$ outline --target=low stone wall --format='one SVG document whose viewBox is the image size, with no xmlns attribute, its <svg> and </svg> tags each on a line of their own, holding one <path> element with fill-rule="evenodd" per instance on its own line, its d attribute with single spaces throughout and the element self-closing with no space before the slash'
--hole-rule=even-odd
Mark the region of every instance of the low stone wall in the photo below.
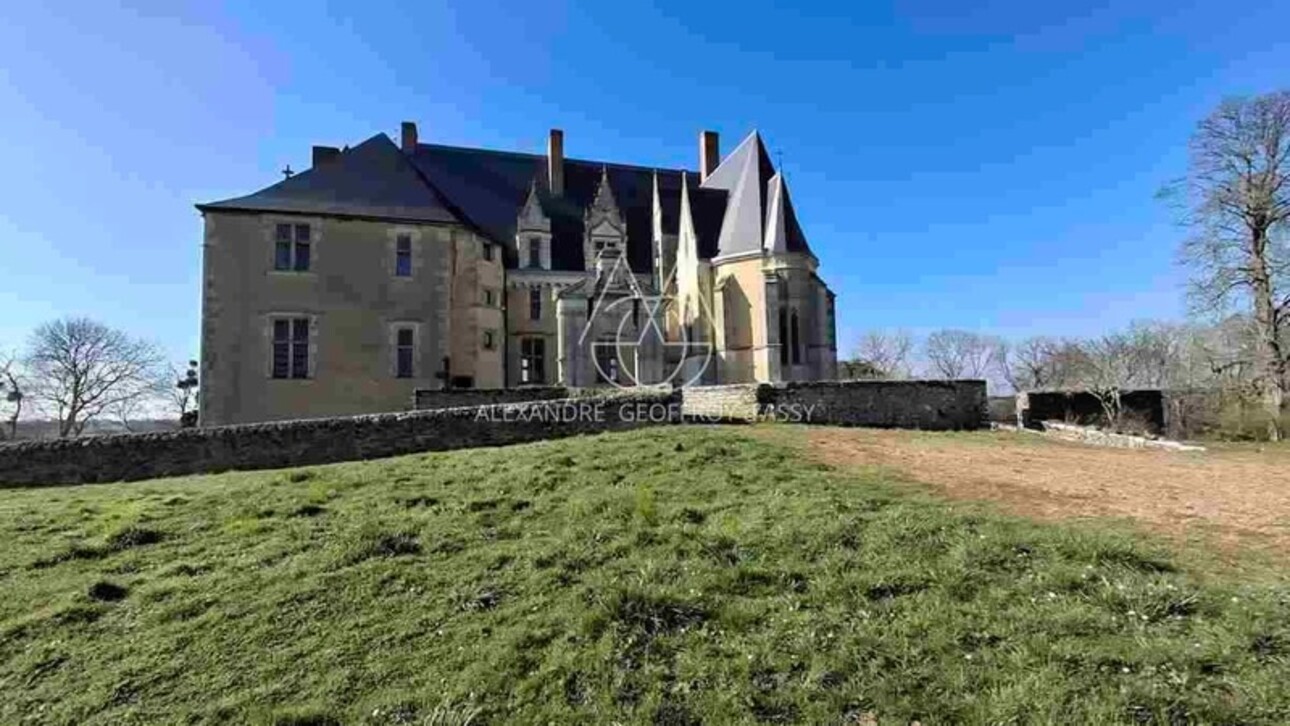
<svg viewBox="0 0 1290 726">
<path fill-rule="evenodd" d="M 988 424 L 986 382 L 978 380 L 862 380 L 833 382 L 794 382 L 774 384 L 742 384 L 685 388 L 680 411 L 685 418 L 703 420 L 768 420 L 797 423 L 934 430 L 978 429 Z"/>
<path fill-rule="evenodd" d="M 505 389 L 465 389 L 455 390 L 419 389 L 414 392 L 413 409 L 418 410 L 435 410 L 448 408 L 554 400 L 569 398 L 576 396 L 570 389 L 560 386 L 534 386 Z"/>
<path fill-rule="evenodd" d="M 1042 423 L 1042 432 L 1052 438 L 1079 443 L 1115 448 L 1152 449 L 1193 452 L 1206 450 L 1203 446 L 1190 445 L 1176 441 L 1102 431 L 1095 428 L 1051 421 Z"/>
<path fill-rule="evenodd" d="M 1047 391 L 1029 391 L 1017 395 L 1016 402 L 1018 419 L 1024 427 L 1035 428 L 1045 421 L 1054 421 L 1087 426 L 1105 426 L 1107 422 L 1101 402 L 1095 394 L 1085 390 L 1051 390 Z M 1122 391 L 1121 396 L 1122 425 L 1128 428 L 1139 429 L 1146 433 L 1159 434 L 1165 431 L 1165 414 L 1163 393 L 1159 390 L 1146 389 Z"/>
<path fill-rule="evenodd" d="M 710 421 L 751 421 L 757 419 L 763 403 L 768 402 L 770 386 L 761 384 L 728 384 L 726 385 L 696 386 L 684 388 L 681 401 L 681 415 L 686 418 Z"/>
<path fill-rule="evenodd" d="M 679 417 L 678 394 L 665 389 L 647 389 L 615 395 L 512 404 L 191 429 L 159 433 L 98 436 L 0 445 L 0 485 L 43 485 L 132 480 L 240 469 L 262 469 L 367 459 L 418 452 L 501 445 L 668 423 Z"/>
<path fill-rule="evenodd" d="M 987 390 L 985 380 L 874 380 L 868 381 L 790 383 L 774 385 L 767 404 L 773 405 L 776 420 L 792 421 L 801 414 L 807 423 L 888 428 L 904 428 L 930 430 L 958 430 L 983 428 L 987 422 Z"/>
</svg>

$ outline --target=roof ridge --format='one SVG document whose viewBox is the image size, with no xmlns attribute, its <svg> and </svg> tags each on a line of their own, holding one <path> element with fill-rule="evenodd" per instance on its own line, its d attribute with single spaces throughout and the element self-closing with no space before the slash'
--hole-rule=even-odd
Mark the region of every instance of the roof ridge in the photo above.
<svg viewBox="0 0 1290 726">
<path fill-rule="evenodd" d="M 536 160 L 546 159 L 545 154 L 511 150 L 490 148 L 479 146 L 466 146 L 421 142 L 417 144 L 418 151 L 423 148 L 463 152 L 485 153 Z M 664 167 L 648 164 L 640 164 L 573 157 L 565 157 L 565 164 L 573 163 L 597 166 L 605 166 L 621 169 L 679 173 L 683 172 L 697 174 L 697 171 L 685 168 Z M 384 136 L 383 132 L 377 136 Z"/>
</svg>

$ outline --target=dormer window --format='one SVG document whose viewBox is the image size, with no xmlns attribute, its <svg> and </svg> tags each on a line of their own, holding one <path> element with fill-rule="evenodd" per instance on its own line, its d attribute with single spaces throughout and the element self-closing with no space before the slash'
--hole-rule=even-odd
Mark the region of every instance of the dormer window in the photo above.
<svg viewBox="0 0 1290 726">
<path fill-rule="evenodd" d="M 541 268 L 541 238 L 533 237 L 529 239 L 528 248 L 528 267 L 533 268 Z"/>
</svg>

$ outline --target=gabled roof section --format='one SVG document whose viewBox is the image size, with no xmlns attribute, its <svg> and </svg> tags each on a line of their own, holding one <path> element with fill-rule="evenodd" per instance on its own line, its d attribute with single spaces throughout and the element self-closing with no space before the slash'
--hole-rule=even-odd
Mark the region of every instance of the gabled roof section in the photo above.
<svg viewBox="0 0 1290 726">
<path fill-rule="evenodd" d="M 729 192 L 718 242 L 717 256 L 726 256 L 757 252 L 762 249 L 766 216 L 768 184 L 775 172 L 759 134 L 753 130 L 701 185 L 706 189 L 721 189 Z"/>
<path fill-rule="evenodd" d="M 417 170 L 386 135 L 378 134 L 328 161 L 247 196 L 196 205 L 202 211 L 217 210 L 296 213 L 360 217 L 412 222 L 457 223 L 461 222 L 447 201 Z"/>
<path fill-rule="evenodd" d="M 584 255 L 585 211 L 593 205 L 603 176 L 612 192 L 628 237 L 628 262 L 633 271 L 648 274 L 652 268 L 652 168 L 566 158 L 564 164 L 564 195 L 553 197 L 546 182 L 546 156 L 532 154 L 426 144 L 420 144 L 409 159 L 461 217 L 496 242 L 507 244 L 515 239 L 517 215 L 525 203 L 533 179 L 538 178 L 537 194 L 551 222 L 553 270 L 586 271 Z M 661 189 L 666 229 L 668 216 L 675 220 L 675 208 L 668 210 L 666 189 Z M 680 171 L 659 169 L 661 188 Z M 508 258 L 508 265 L 517 261 Z"/>
</svg>

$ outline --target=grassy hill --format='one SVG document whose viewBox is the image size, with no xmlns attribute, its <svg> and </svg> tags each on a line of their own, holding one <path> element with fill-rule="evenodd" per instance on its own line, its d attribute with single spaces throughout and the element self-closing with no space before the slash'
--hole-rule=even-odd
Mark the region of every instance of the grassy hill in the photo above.
<svg viewBox="0 0 1290 726">
<path fill-rule="evenodd" d="M 1282 723 L 1290 719 L 1290 591 L 1275 584 L 1249 585 L 1198 578 L 1160 549 L 1114 532 L 1036 524 L 936 498 L 883 476 L 836 473 L 736 428 L 675 427 L 517 446 L 301 469 L 0 493 L 0 723 L 257 722 L 287 724 L 623 723 L 896 723 L 993 722 Z"/>
</svg>

